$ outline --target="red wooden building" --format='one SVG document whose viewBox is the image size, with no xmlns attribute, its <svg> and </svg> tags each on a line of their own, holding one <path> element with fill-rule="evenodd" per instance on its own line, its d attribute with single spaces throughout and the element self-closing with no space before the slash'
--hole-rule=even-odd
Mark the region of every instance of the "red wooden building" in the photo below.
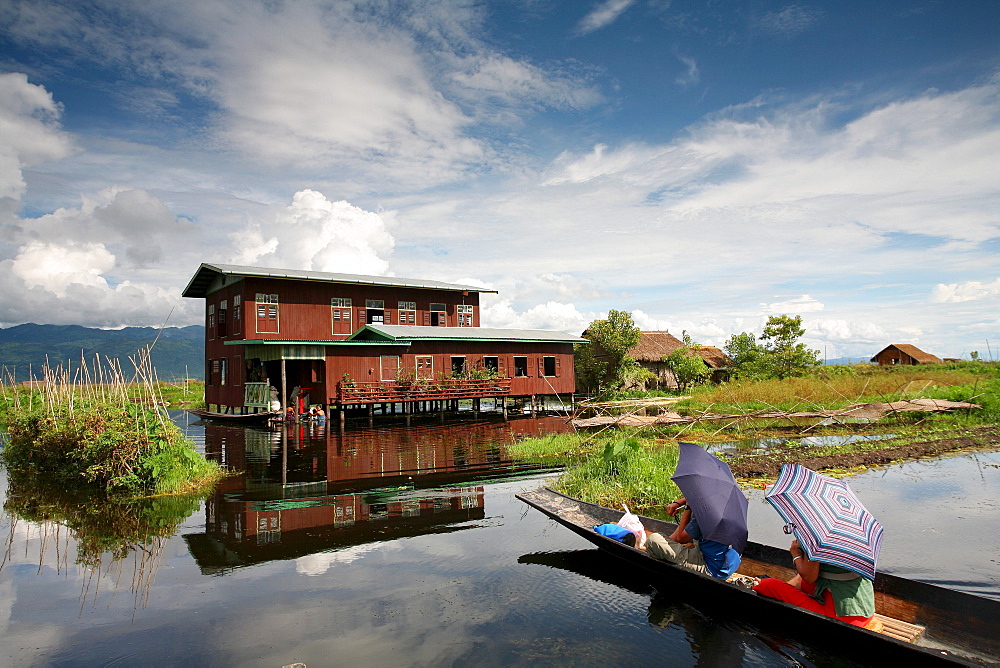
<svg viewBox="0 0 1000 668">
<path fill-rule="evenodd" d="M 573 394 L 575 387 L 572 344 L 588 342 L 580 337 L 552 331 L 480 328 L 479 294 L 493 290 L 433 281 L 203 263 L 183 291 L 183 297 L 205 298 L 206 337 L 205 354 L 206 403 L 212 411 L 235 413 L 254 412 L 293 400 L 337 407 L 409 404 L 417 402 L 439 406 L 465 398 L 495 397 L 499 398 Z"/>
</svg>

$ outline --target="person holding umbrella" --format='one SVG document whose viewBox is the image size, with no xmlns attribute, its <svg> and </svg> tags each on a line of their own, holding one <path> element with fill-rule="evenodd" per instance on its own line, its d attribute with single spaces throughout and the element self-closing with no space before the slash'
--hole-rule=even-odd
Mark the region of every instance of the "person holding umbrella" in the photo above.
<svg viewBox="0 0 1000 668">
<path fill-rule="evenodd" d="M 674 532 L 665 537 L 657 533 L 647 534 L 646 551 L 653 557 L 725 580 L 736 572 L 741 562 L 741 555 L 747 541 L 747 513 L 748 503 L 727 465 L 696 444 L 679 443 L 680 454 L 677 468 L 672 478 L 685 496 L 665 506 L 667 513 L 674 517 L 680 509 L 685 509 Z"/>
<path fill-rule="evenodd" d="M 874 588 L 875 566 L 883 531 L 881 525 L 862 504 L 845 482 L 819 474 L 803 466 L 785 464 L 777 481 L 765 497 L 786 521 L 785 532 L 795 534 L 789 550 L 796 575 L 786 582 L 772 578 L 764 578 L 753 588 L 758 594 L 783 601 L 861 627 L 871 626 L 875 611 Z"/>
</svg>

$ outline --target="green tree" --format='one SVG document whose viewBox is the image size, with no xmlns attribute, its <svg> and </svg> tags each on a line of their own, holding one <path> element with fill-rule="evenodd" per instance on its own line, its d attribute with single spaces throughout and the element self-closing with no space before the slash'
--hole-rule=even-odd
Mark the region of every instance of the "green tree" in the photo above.
<svg viewBox="0 0 1000 668">
<path fill-rule="evenodd" d="M 702 382 L 711 372 L 699 352 L 700 345 L 692 340 L 686 331 L 682 331 L 682 338 L 684 345 L 662 359 L 672 371 L 677 382 L 679 391 L 685 391 L 689 386 Z"/>
<path fill-rule="evenodd" d="M 580 343 L 574 345 L 574 356 L 577 386 L 578 390 L 590 393 L 600 393 L 602 385 L 607 373 L 607 362 L 597 359 L 595 355 L 595 348 L 593 344 Z"/>
<path fill-rule="evenodd" d="M 584 337 L 591 341 L 591 349 L 588 354 L 584 353 L 577 357 L 576 362 L 577 373 L 584 378 L 599 378 L 598 392 L 615 391 L 644 380 L 650 374 L 629 355 L 630 350 L 636 346 L 640 338 L 640 331 L 629 312 L 610 310 L 606 319 L 594 320 L 584 333 Z"/>
<path fill-rule="evenodd" d="M 783 378 L 802 375 L 809 367 L 819 365 L 819 351 L 810 349 L 797 341 L 806 333 L 801 323 L 801 316 L 778 315 L 769 317 L 759 341 L 752 333 L 743 332 L 732 336 L 724 347 L 726 353 L 733 361 L 731 368 L 731 377 L 748 379 Z"/>
<path fill-rule="evenodd" d="M 761 341 L 764 342 L 765 355 L 771 376 L 781 379 L 801 375 L 810 367 L 820 365 L 819 351 L 810 349 L 798 341 L 805 333 L 800 316 L 779 315 L 770 317 L 763 330 Z"/>
<path fill-rule="evenodd" d="M 745 332 L 732 335 L 724 346 L 724 352 L 732 361 L 730 368 L 730 374 L 731 378 L 756 379 L 767 377 L 766 363 L 764 363 L 765 351 L 764 347 L 758 343 L 753 333 Z"/>
</svg>

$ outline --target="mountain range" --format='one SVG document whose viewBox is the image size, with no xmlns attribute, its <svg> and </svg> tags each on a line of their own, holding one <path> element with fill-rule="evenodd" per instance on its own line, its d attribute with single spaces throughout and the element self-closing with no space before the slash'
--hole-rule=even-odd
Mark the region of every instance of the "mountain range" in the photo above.
<svg viewBox="0 0 1000 668">
<path fill-rule="evenodd" d="M 81 358 L 92 364 L 95 355 L 119 359 L 124 369 L 129 367 L 128 357 L 136 355 L 139 349 L 156 342 L 152 350 L 152 361 L 160 380 L 177 380 L 186 377 L 200 379 L 204 376 L 204 326 L 168 327 L 161 330 L 151 327 L 127 327 L 115 330 L 107 330 L 71 325 L 41 325 L 30 323 L 0 329 L 0 362 L 5 368 L 3 381 L 9 381 L 8 373 L 13 373 L 16 381 L 28 380 L 30 371 L 37 378 L 46 360 L 52 366 L 69 362 L 72 367 L 79 366 Z"/>
</svg>

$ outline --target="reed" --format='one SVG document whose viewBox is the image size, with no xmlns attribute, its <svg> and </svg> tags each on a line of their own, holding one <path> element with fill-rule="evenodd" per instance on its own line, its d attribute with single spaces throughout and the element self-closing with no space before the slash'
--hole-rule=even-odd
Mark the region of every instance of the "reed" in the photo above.
<svg viewBox="0 0 1000 668">
<path fill-rule="evenodd" d="M 149 354 L 149 347 L 128 358 L 126 366 L 116 359 L 95 357 L 91 362 L 83 358 L 75 365 L 69 363 L 43 367 L 40 380 L 19 387 L 12 372 L 8 373 L 3 394 L 7 404 L 8 440 L 1 458 L 8 468 L 60 479 L 68 484 L 96 486 L 109 490 L 137 493 L 176 493 L 213 482 L 223 475 L 218 465 L 203 458 L 169 419 L 162 407 L 165 402 Z"/>
</svg>

